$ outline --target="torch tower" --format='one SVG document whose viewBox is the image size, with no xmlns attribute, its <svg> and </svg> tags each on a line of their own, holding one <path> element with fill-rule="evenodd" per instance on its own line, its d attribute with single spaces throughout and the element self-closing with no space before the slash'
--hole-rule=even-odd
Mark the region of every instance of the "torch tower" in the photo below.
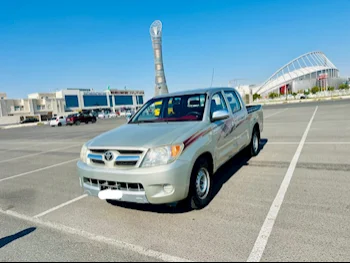
<svg viewBox="0 0 350 263">
<path fill-rule="evenodd" d="M 169 94 L 165 76 L 163 63 L 162 52 L 162 25 L 161 21 L 157 20 L 151 24 L 150 28 L 150 32 L 154 54 L 155 70 L 155 96 L 163 94 Z"/>
</svg>

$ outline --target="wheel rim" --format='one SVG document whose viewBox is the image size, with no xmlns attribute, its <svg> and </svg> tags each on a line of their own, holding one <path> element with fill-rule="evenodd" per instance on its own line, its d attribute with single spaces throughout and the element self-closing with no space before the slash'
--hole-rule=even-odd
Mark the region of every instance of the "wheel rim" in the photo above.
<svg viewBox="0 0 350 263">
<path fill-rule="evenodd" d="M 196 181 L 196 191 L 199 198 L 203 200 L 204 199 L 208 196 L 210 187 L 210 176 L 208 171 L 206 168 L 202 168 L 198 171 Z"/>
<path fill-rule="evenodd" d="M 253 142 L 253 148 L 254 152 L 257 152 L 258 150 L 259 145 L 259 141 L 258 137 L 256 133 L 254 133 Z"/>
</svg>

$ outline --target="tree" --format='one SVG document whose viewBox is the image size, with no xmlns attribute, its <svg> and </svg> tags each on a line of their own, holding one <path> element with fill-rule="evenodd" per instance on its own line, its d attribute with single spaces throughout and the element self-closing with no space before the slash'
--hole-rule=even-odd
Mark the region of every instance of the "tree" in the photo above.
<svg viewBox="0 0 350 263">
<path fill-rule="evenodd" d="M 278 94 L 276 93 L 270 93 L 269 96 L 270 99 L 273 99 L 278 97 Z"/>
<path fill-rule="evenodd" d="M 328 87 L 328 91 L 334 91 L 336 89 L 333 87 Z"/>
<path fill-rule="evenodd" d="M 294 98 L 298 95 L 298 94 L 294 92 L 293 94 L 292 94 Z"/>
<path fill-rule="evenodd" d="M 339 89 L 342 90 L 346 89 L 347 91 L 349 89 L 349 85 L 347 84 L 341 84 L 340 86 L 339 84 Z"/>
<path fill-rule="evenodd" d="M 261 95 L 256 93 L 253 95 L 253 99 L 254 101 L 258 99 L 261 99 Z"/>
<path fill-rule="evenodd" d="M 317 86 L 316 86 L 312 88 L 311 91 L 314 95 L 315 94 L 319 92 L 320 90 L 321 89 Z"/>
</svg>

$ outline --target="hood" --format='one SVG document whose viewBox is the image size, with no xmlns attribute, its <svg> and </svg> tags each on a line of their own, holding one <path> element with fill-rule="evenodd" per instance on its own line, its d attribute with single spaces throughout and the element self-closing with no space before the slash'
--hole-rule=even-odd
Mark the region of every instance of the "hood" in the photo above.
<svg viewBox="0 0 350 263">
<path fill-rule="evenodd" d="M 90 141 L 88 147 L 140 147 L 151 148 L 159 146 L 171 144 L 182 138 L 184 140 L 200 129 L 202 123 L 196 122 L 171 122 L 167 123 L 164 122 L 160 123 L 127 124 L 102 134 Z"/>
</svg>

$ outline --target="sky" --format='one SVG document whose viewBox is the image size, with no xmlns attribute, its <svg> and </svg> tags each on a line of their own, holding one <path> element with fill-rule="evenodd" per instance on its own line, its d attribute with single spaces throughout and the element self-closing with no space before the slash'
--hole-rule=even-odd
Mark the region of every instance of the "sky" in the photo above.
<svg viewBox="0 0 350 263">
<path fill-rule="evenodd" d="M 169 92 L 192 89 L 210 87 L 214 68 L 213 86 L 227 86 L 231 79 L 241 79 L 240 84 L 259 84 L 268 78 L 278 69 L 300 55 L 313 51 L 322 51 L 338 68 L 342 76 L 350 77 L 350 0 L 329 1 L 299 0 L 290 1 L 220 0 L 185 0 L 148 1 L 144 0 L 112 1 L 77 1 L 56 0 L 46 1 L 28 0 L 19 1 L 13 0 L 0 2 L 0 92 L 6 92 L 10 98 L 25 98 L 28 94 L 38 92 L 49 92 L 69 88 L 92 88 L 96 91 L 103 91 L 109 86 L 113 89 L 132 89 L 145 90 L 147 99 L 154 95 L 154 60 L 149 27 L 154 20 L 161 20 L 163 24 L 163 56 L 165 73 Z"/>
</svg>

